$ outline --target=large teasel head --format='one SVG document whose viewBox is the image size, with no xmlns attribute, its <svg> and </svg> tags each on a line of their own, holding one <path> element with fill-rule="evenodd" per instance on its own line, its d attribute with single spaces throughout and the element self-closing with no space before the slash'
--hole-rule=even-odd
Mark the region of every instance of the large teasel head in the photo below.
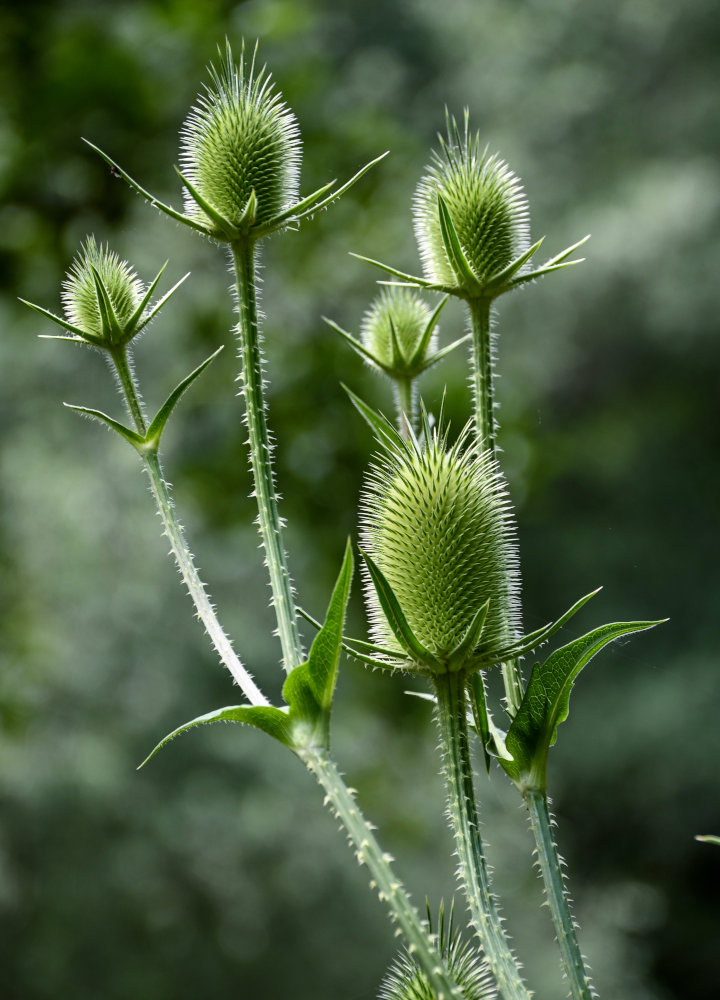
<svg viewBox="0 0 720 1000">
<path fill-rule="evenodd" d="M 259 225 L 272 221 L 298 199 L 301 152 L 300 132 L 295 115 L 282 99 L 265 67 L 255 70 L 255 51 L 249 60 L 244 47 L 237 65 L 228 42 L 225 56 L 219 67 L 210 66 L 211 81 L 190 112 L 181 132 L 181 174 L 200 198 L 186 192 L 186 211 L 189 217 L 210 228 L 217 223 L 218 216 L 234 227 L 249 223 Z M 203 200 L 214 212 L 209 215 L 201 206 Z"/>
<path fill-rule="evenodd" d="M 447 434 L 430 429 L 426 418 L 423 437 L 404 441 L 388 432 L 383 438 L 383 450 L 366 481 L 362 501 L 362 541 L 366 557 L 366 596 L 374 644 L 394 656 L 397 650 L 397 665 L 430 673 L 459 669 L 471 670 L 491 662 L 517 640 L 519 624 L 519 571 L 513 515 L 501 471 L 489 453 L 478 454 L 466 429 L 455 444 L 448 447 Z"/>
<path fill-rule="evenodd" d="M 434 153 L 414 196 L 414 225 L 426 280 L 439 285 L 458 285 L 469 293 L 478 293 L 492 277 L 502 272 L 529 249 L 529 206 L 521 182 L 504 161 L 481 146 L 479 135 L 470 133 L 468 114 L 466 110 L 462 132 L 453 116 L 447 117 L 447 138 L 439 136 L 440 146 Z M 466 273 L 448 246 L 448 225 L 456 238 L 471 272 Z"/>
</svg>

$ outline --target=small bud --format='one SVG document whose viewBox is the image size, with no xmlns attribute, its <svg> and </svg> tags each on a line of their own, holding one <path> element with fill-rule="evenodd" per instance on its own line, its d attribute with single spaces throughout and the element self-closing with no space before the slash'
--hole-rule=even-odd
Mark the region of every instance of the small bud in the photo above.
<svg viewBox="0 0 720 1000">
<path fill-rule="evenodd" d="M 462 643 L 482 606 L 489 601 L 485 622 L 476 652 L 486 660 L 493 651 L 506 648 L 516 639 L 519 623 L 519 572 L 512 512 L 501 473 L 488 453 L 477 455 L 465 432 L 451 449 L 446 446 L 445 437 L 426 429 L 424 439 L 388 447 L 368 477 L 362 501 L 362 545 L 378 566 L 395 595 L 415 638 L 439 661 L 447 660 Z M 384 614 L 375 588 L 368 582 L 366 596 L 375 644 L 403 652 Z"/>
<path fill-rule="evenodd" d="M 135 315 L 145 296 L 145 287 L 129 264 L 122 259 L 106 245 L 97 244 L 93 236 L 89 236 L 71 265 L 62 288 L 62 299 L 65 316 L 68 322 L 88 337 L 91 342 L 99 341 L 108 344 L 124 340 L 123 332 Z M 103 291 L 107 296 L 111 308 L 108 315 L 101 300 Z"/>
<path fill-rule="evenodd" d="M 373 356 L 380 368 L 388 374 L 404 377 L 417 375 L 425 369 L 428 357 L 437 349 L 438 336 L 437 325 L 433 328 L 430 338 L 426 340 L 427 328 L 431 318 L 431 311 L 416 292 L 408 288 L 388 286 L 382 290 L 364 315 L 361 326 L 361 340 L 368 353 Z M 419 348 L 423 348 L 421 354 L 417 356 Z"/>
<path fill-rule="evenodd" d="M 467 111 L 462 135 L 454 118 L 448 118 L 448 138 L 440 138 L 440 151 L 433 151 L 432 160 L 414 195 L 414 224 L 425 276 L 430 282 L 440 285 L 458 285 L 477 295 L 487 281 L 517 260 L 529 249 L 529 206 L 520 180 L 501 159 L 482 150 L 478 134 L 471 135 Z M 441 224 L 438 195 L 443 200 L 465 258 L 476 281 L 476 288 L 468 287 L 468 276 L 458 272 L 457 261 L 451 260 Z"/>
<path fill-rule="evenodd" d="M 181 131 L 181 164 L 183 173 L 201 199 L 231 226 L 261 225 L 272 220 L 297 200 L 301 154 L 300 134 L 296 118 L 277 91 L 264 67 L 256 74 L 254 54 L 249 65 L 243 48 L 238 66 L 234 62 L 229 43 L 220 69 L 210 66 L 211 83 L 191 111 Z M 218 224 L 188 191 L 185 196 L 187 215 L 212 230 Z M 248 219 L 248 206 L 253 209 Z"/>
</svg>

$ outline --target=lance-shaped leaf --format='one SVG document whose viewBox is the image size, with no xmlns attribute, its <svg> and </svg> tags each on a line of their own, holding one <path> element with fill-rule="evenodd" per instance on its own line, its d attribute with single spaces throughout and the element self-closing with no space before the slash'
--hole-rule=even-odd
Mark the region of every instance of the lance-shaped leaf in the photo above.
<svg viewBox="0 0 720 1000">
<path fill-rule="evenodd" d="M 696 835 L 694 839 L 700 842 L 714 844 L 720 846 L 720 836 L 712 835 Z"/>
<path fill-rule="evenodd" d="M 78 327 L 71 324 L 63 318 L 44 308 L 19 297 L 19 301 L 26 305 L 36 312 L 55 323 L 73 335 L 69 337 L 53 335 L 38 335 L 43 339 L 52 339 L 69 340 L 74 342 L 85 341 L 94 346 L 102 347 L 102 339 L 86 332 Z"/>
<path fill-rule="evenodd" d="M 137 450 L 141 452 L 145 445 L 145 438 L 136 432 L 110 417 L 102 411 L 95 409 L 64 403 L 65 407 L 104 424 L 115 431 L 132 445 Z"/>
<path fill-rule="evenodd" d="M 516 277 L 511 283 L 510 287 L 514 288 L 519 286 L 524 283 L 534 280 L 545 275 L 564 268 L 573 266 L 584 261 L 584 258 L 579 258 L 571 261 L 565 260 L 569 255 L 588 240 L 591 236 L 587 235 L 585 237 L 552 258 L 539 268 Z"/>
<path fill-rule="evenodd" d="M 330 190 L 334 186 L 335 181 L 330 182 L 326 185 L 282 212 L 266 223 L 256 228 L 253 232 L 254 238 L 260 238 L 273 232 L 289 223 L 298 223 L 320 211 L 342 196 L 368 171 L 388 155 L 387 151 L 366 164 L 354 175 L 338 189 Z M 326 197 L 320 198 L 326 191 L 331 191 Z"/>
<path fill-rule="evenodd" d="M 367 665 L 387 670 L 400 669 L 406 669 L 411 666 L 411 662 L 405 654 L 368 642 L 350 637 L 344 636 L 341 647 L 350 656 Z M 323 626 L 302 607 L 298 607 L 298 613 L 316 629 L 320 630 Z M 369 655 L 370 652 L 382 655 L 397 662 L 394 663 L 378 659 Z"/>
<path fill-rule="evenodd" d="M 491 599 L 487 599 L 480 607 L 471 622 L 465 634 L 461 640 L 448 656 L 448 662 L 450 669 L 460 669 L 470 660 L 479 643 L 486 619 Z"/>
<path fill-rule="evenodd" d="M 145 189 L 128 174 L 103 151 L 87 139 L 82 139 L 85 143 L 106 161 L 114 172 L 125 180 L 134 191 L 146 200 L 149 204 L 173 219 L 209 237 L 213 236 L 212 230 L 162 202 Z"/>
<path fill-rule="evenodd" d="M 172 391 L 149 426 L 143 444 L 156 450 L 159 444 L 160 438 L 170 416 L 180 399 L 191 385 L 205 370 L 224 348 L 221 347 L 203 362 Z"/>
<path fill-rule="evenodd" d="M 325 621 L 311 648 L 308 661 L 292 670 L 285 682 L 283 694 L 287 704 L 281 708 L 272 706 L 229 706 L 198 717 L 172 731 L 150 753 L 141 767 L 172 739 L 196 726 L 222 721 L 242 723 L 260 729 L 298 754 L 310 748 L 328 749 L 330 713 L 337 675 L 343 628 L 353 572 L 353 560 L 351 546 L 348 540 L 342 566 L 329 605 Z"/>
<path fill-rule="evenodd" d="M 425 357 L 431 339 L 441 313 L 449 300 L 449 296 L 445 295 L 440 302 L 431 315 L 413 354 L 409 361 L 409 367 L 412 368 L 420 364 Z M 436 354 L 430 360 L 428 358 L 426 368 L 440 357 Z M 450 348 L 456 346 L 459 341 L 456 341 Z"/>
<path fill-rule="evenodd" d="M 533 789 L 544 792 L 546 787 L 547 755 L 556 738 L 557 728 L 568 717 L 570 696 L 575 679 L 584 666 L 607 644 L 621 636 L 653 627 L 661 621 L 641 621 L 625 623 L 612 623 L 598 628 L 554 652 L 545 663 L 534 667 L 522 702 L 507 734 L 506 746 L 513 758 L 512 762 L 501 760 L 502 765 L 510 777 L 521 790 Z"/>
<path fill-rule="evenodd" d="M 289 716 L 286 710 L 270 706 L 228 706 L 202 715 L 173 730 L 162 740 L 157 745 L 139 766 L 139 770 L 166 745 L 179 735 L 197 726 L 219 722 L 236 722 L 254 727 L 263 731 L 288 747 L 292 747 L 292 734 Z"/>
<path fill-rule="evenodd" d="M 234 225 L 212 206 L 198 191 L 176 166 L 175 170 L 191 197 L 207 217 L 213 222 L 215 226 L 226 239 L 231 240 L 236 238 L 239 234 L 238 228 Z M 244 216 L 248 211 L 249 203 L 255 204 L 253 191 L 245 208 Z"/>
<path fill-rule="evenodd" d="M 152 308 L 145 316 L 141 318 L 141 310 L 136 310 L 135 315 L 131 319 L 126 326 L 125 340 L 128 340 L 135 336 L 147 326 L 189 276 L 191 272 L 187 272 L 175 285 L 158 300 Z M 143 300 L 144 303 L 148 301 L 152 292 L 162 271 L 161 271 L 148 290 Z"/>
<path fill-rule="evenodd" d="M 407 284 L 413 287 L 423 287 L 429 289 L 437 289 L 441 286 L 436 286 L 422 277 L 409 274 L 377 260 L 352 252 L 349 254 L 357 259 L 370 264 L 384 271 L 404 280 L 401 284 Z M 451 289 L 442 288 L 442 290 L 449 292 Z M 392 282 L 389 284 L 396 284 L 396 282 Z"/>
<path fill-rule="evenodd" d="M 95 285 L 97 301 L 103 329 L 104 338 L 112 343 L 119 343 L 122 337 L 122 329 L 118 319 L 108 291 L 98 271 L 94 265 L 90 263 L 90 269 L 92 273 Z"/>
<path fill-rule="evenodd" d="M 471 293 L 480 292 L 481 284 L 472 267 L 463 249 L 446 203 L 438 192 L 437 198 L 441 235 L 450 264 L 464 290 Z"/>
<path fill-rule="evenodd" d="M 444 667 L 437 659 L 417 638 L 409 625 L 398 600 L 385 576 L 377 565 L 367 553 L 361 552 L 364 559 L 379 601 L 383 611 L 394 634 L 400 644 L 414 661 L 419 665 L 428 667 L 431 671 L 443 671 Z"/>
<path fill-rule="evenodd" d="M 366 421 L 374 433 L 377 439 L 382 445 L 391 449 L 405 449 L 405 443 L 391 422 L 381 414 L 375 411 L 367 404 L 352 392 L 348 387 L 341 383 L 343 388 L 350 398 L 353 404 Z"/>
<path fill-rule="evenodd" d="M 500 271 L 490 276 L 484 284 L 485 291 L 501 288 L 507 284 L 512 278 L 534 255 L 545 240 L 542 236 L 535 244 Z"/>
</svg>

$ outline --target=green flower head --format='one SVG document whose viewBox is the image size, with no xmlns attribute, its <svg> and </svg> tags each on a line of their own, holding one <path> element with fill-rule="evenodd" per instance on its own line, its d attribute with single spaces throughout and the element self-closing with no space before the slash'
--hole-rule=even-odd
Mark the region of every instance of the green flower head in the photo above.
<svg viewBox="0 0 720 1000">
<path fill-rule="evenodd" d="M 89 236 L 71 265 L 62 288 L 62 300 L 66 319 L 71 325 L 84 333 L 91 342 L 101 341 L 106 343 L 121 339 L 121 330 L 133 318 L 144 298 L 146 289 L 130 265 L 105 245 L 98 245 L 93 236 Z M 100 303 L 105 293 L 117 321 L 116 325 L 108 322 L 106 311 L 104 316 Z"/>
<path fill-rule="evenodd" d="M 465 257 L 475 279 L 473 291 L 477 292 L 490 278 L 502 271 L 529 249 L 529 206 L 520 180 L 498 156 L 489 156 L 481 146 L 479 135 L 470 133 L 467 111 L 462 134 L 454 118 L 448 117 L 448 139 L 440 138 L 440 149 L 432 153 L 432 159 L 415 193 L 413 206 L 415 231 L 426 279 L 439 285 L 466 285 L 470 276 L 459 272 L 454 261 L 450 259 L 440 217 L 439 198 L 443 201 Z"/>
<path fill-rule="evenodd" d="M 486 661 L 494 651 L 508 647 L 517 636 L 519 624 L 519 571 L 512 511 L 500 469 L 488 453 L 478 454 L 469 443 L 467 430 L 452 448 L 446 445 L 446 436 L 426 430 L 424 439 L 388 445 L 371 471 L 362 497 L 362 538 L 364 547 L 390 586 L 415 637 L 439 664 L 445 662 L 462 643 L 482 605 L 489 602 L 477 649 L 468 650 L 468 668 L 476 652 Z M 367 579 L 366 596 L 374 642 L 381 648 L 403 651 L 386 616 L 374 585 Z"/>
<path fill-rule="evenodd" d="M 228 43 L 225 57 L 219 69 L 210 66 L 211 81 L 186 119 L 181 134 L 181 166 L 184 175 L 202 199 L 231 225 L 237 225 L 247 218 L 247 205 L 253 205 L 251 222 L 258 224 L 269 222 L 298 199 L 301 141 L 296 117 L 276 90 L 265 67 L 256 72 L 254 55 L 249 62 L 244 49 L 236 66 Z M 189 217 L 212 229 L 214 221 L 186 191 L 186 211 Z"/>
<path fill-rule="evenodd" d="M 369 307 L 363 318 L 361 326 L 361 339 L 364 346 L 384 371 L 405 375 L 416 375 L 425 368 L 427 357 L 436 351 L 438 339 L 438 331 L 436 326 L 425 345 L 421 357 L 416 358 L 418 348 L 422 345 L 432 313 L 420 296 L 412 289 L 395 286 L 388 286 L 382 290 Z"/>
</svg>

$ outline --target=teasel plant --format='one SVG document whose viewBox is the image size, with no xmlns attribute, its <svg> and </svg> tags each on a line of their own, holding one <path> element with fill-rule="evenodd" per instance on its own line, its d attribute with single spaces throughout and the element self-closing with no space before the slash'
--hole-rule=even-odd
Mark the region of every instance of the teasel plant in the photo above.
<svg viewBox="0 0 720 1000">
<path fill-rule="evenodd" d="M 438 943 L 426 927 L 375 834 L 375 828 L 364 817 L 330 753 L 330 718 L 354 563 L 349 542 L 322 626 L 306 655 L 300 639 L 295 595 L 287 564 L 272 461 L 273 453 L 267 422 L 258 297 L 257 263 L 263 238 L 295 227 L 340 197 L 386 154 L 379 156 L 338 188 L 333 180 L 306 197 L 299 194 L 301 147 L 298 123 L 265 70 L 256 65 L 257 48 L 249 56 L 244 47 L 237 63 L 228 42 L 218 67 L 210 66 L 210 80 L 182 128 L 179 176 L 184 186 L 184 212 L 155 198 L 97 146 L 88 143 L 133 190 L 162 213 L 225 249 L 234 281 L 233 289 L 250 460 L 258 509 L 258 525 L 265 553 L 285 672 L 282 706 L 272 705 L 235 652 L 200 577 L 176 513 L 158 455 L 162 432 L 181 397 L 219 352 L 207 359 L 174 389 L 153 419 L 147 417 L 131 355 L 131 340 L 148 325 L 184 279 L 153 305 L 149 304 L 165 268 L 145 287 L 130 264 L 90 236 L 71 267 L 62 291 L 63 313 L 59 315 L 32 302 L 26 304 L 62 329 L 61 339 L 92 347 L 106 355 L 130 420 L 130 426 L 98 409 L 79 405 L 70 408 L 109 427 L 132 445 L 142 459 L 171 549 L 196 610 L 219 654 L 247 701 L 209 712 L 177 728 L 158 744 L 143 764 L 175 736 L 198 725 L 227 720 L 253 726 L 282 743 L 299 758 L 325 791 L 324 803 L 340 821 L 358 861 L 369 869 L 372 885 L 436 997 L 446 1000 L 463 1000 L 464 994 L 450 971 Z"/>
<path fill-rule="evenodd" d="M 386 154 L 379 156 L 338 187 L 334 180 L 305 196 L 300 193 L 301 143 L 298 122 L 267 72 L 243 46 L 237 62 L 228 43 L 182 128 L 178 173 L 184 205 L 178 209 L 156 198 L 104 152 L 88 143 L 135 192 L 166 216 L 224 250 L 231 274 L 249 459 L 285 677 L 281 705 L 273 705 L 257 684 L 224 631 L 185 538 L 160 460 L 161 437 L 180 400 L 219 352 L 206 359 L 173 389 L 153 417 L 147 412 L 132 354 L 134 344 L 188 276 L 154 300 L 166 265 L 148 282 L 106 245 L 89 236 L 71 265 L 61 292 L 61 312 L 26 303 L 60 328 L 59 338 L 101 353 L 108 362 L 127 413 L 125 422 L 95 407 L 74 404 L 71 409 L 108 427 L 130 444 L 140 457 L 173 555 L 198 616 L 245 700 L 196 717 L 162 738 L 143 764 L 178 735 L 200 725 L 226 720 L 257 728 L 292 751 L 314 776 L 404 942 L 405 950 L 381 988 L 382 1000 L 528 1000 L 529 994 L 497 908 L 481 843 L 470 748 L 469 719 L 477 733 L 486 765 L 495 757 L 526 798 L 571 995 L 586 1000 L 593 994 L 578 945 L 550 826 L 545 779 L 548 751 L 567 712 L 571 688 L 581 668 L 610 640 L 657 623 L 636 622 L 608 624 L 556 651 L 524 681 L 516 664 L 550 638 L 589 598 L 583 598 L 555 622 L 523 636 L 520 617 L 520 580 L 514 519 L 495 444 L 492 304 L 498 296 L 570 263 L 573 246 L 534 271 L 529 261 L 540 245 L 529 246 L 529 214 L 520 183 L 505 164 L 481 151 L 478 139 L 448 119 L 448 132 L 415 194 L 415 220 L 425 276 L 414 277 L 379 263 L 393 278 L 366 312 L 359 339 L 330 322 L 365 361 L 393 381 L 397 426 L 347 390 L 376 437 L 378 454 L 364 488 L 362 503 L 363 576 L 370 619 L 370 641 L 349 638 L 343 632 L 355 562 L 349 542 L 322 622 L 298 607 L 284 543 L 266 404 L 257 272 L 264 239 L 296 228 L 340 197 Z M 330 721 L 341 651 L 368 665 L 423 676 L 436 705 L 447 790 L 447 809 L 455 838 L 460 876 L 478 942 L 465 944 L 441 912 L 436 933 L 420 916 L 331 754 Z M 470 344 L 474 416 L 453 443 L 443 417 L 432 421 L 421 402 L 416 380 L 467 339 Z M 442 349 L 438 345 L 438 318 L 450 295 L 468 303 L 470 333 Z M 506 682 L 507 732 L 496 725 L 485 694 L 485 673 L 499 666 Z M 306 653 L 300 636 L 299 615 L 312 621 L 318 632 Z M 441 293 L 440 302 L 428 303 L 423 293 Z"/>
<path fill-rule="evenodd" d="M 357 399 L 353 400 L 372 427 L 383 453 L 366 489 L 363 514 L 367 600 L 374 644 L 354 647 L 358 656 L 429 677 L 439 724 L 450 819 L 455 833 L 460 875 L 474 924 L 502 996 L 516 998 L 529 996 L 491 890 L 480 830 L 468 736 L 468 718 L 472 719 L 488 767 L 494 757 L 524 797 L 560 953 L 562 970 L 573 1000 L 588 1000 L 596 995 L 578 941 L 561 859 L 555 841 L 547 791 L 547 759 L 559 725 L 568 716 L 571 687 L 584 665 L 612 639 L 654 626 L 659 622 L 627 622 L 605 625 L 555 651 L 544 663 L 535 665 L 526 683 L 519 662 L 549 640 L 596 592 L 582 598 L 557 620 L 522 637 L 520 627 L 520 578 L 513 517 L 498 461 L 494 389 L 496 354 L 495 301 L 504 294 L 581 261 L 570 257 L 589 237 L 580 240 L 538 267 L 530 262 L 544 241 L 530 242 L 530 208 L 519 178 L 471 132 L 466 110 L 463 129 L 446 111 L 447 137 L 442 135 L 415 193 L 412 216 L 424 275 L 412 275 L 372 258 L 356 255 L 393 276 L 381 284 L 404 289 L 422 289 L 461 299 L 468 308 L 473 419 L 450 448 L 446 430 L 432 428 L 426 417 L 421 436 L 402 442 L 385 419 Z M 487 701 L 484 673 L 493 666 L 502 669 L 506 731 L 496 724 Z"/>
</svg>

